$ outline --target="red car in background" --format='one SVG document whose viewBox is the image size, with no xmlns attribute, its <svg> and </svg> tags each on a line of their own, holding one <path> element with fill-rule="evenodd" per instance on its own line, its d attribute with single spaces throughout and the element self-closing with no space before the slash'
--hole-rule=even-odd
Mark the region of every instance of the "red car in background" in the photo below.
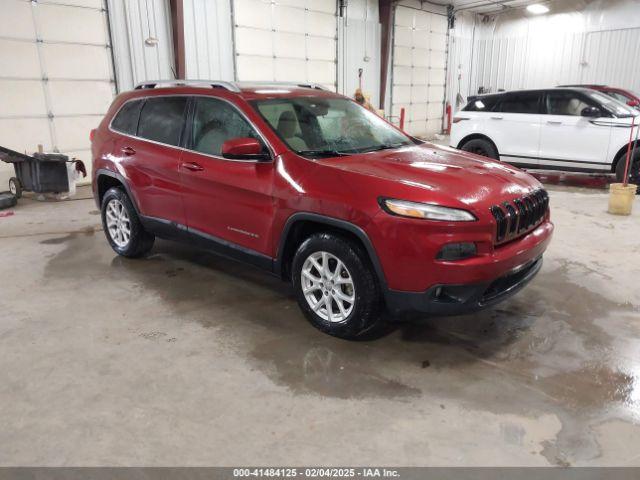
<svg viewBox="0 0 640 480">
<path fill-rule="evenodd" d="M 598 85 L 586 84 L 584 85 L 563 85 L 559 87 L 573 87 L 588 88 L 602 92 L 615 99 L 629 106 L 636 108 L 640 108 L 640 94 L 637 94 L 629 90 L 615 87 L 611 87 L 604 85 Z"/>
</svg>

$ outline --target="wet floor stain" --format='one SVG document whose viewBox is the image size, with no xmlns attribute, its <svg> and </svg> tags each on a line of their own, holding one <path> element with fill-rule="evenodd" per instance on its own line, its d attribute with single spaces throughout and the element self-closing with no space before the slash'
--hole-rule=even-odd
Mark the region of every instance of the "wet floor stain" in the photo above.
<svg viewBox="0 0 640 480">
<path fill-rule="evenodd" d="M 139 296 L 154 295 L 183 322 L 194 322 L 238 338 L 237 353 L 276 384 L 296 394 L 346 399 L 386 398 L 400 402 L 424 396 L 453 402 L 471 410 L 481 409 L 500 414 L 535 415 L 552 412 L 561 420 L 562 428 L 556 438 L 545 443 L 542 453 L 552 465 L 566 465 L 599 457 L 600 449 L 588 425 L 607 416 L 627 415 L 640 410 L 634 388 L 640 381 L 628 367 L 630 360 L 619 353 L 620 330 L 626 328 L 630 337 L 640 335 L 640 310 L 636 304 L 616 302 L 575 282 L 574 278 L 589 275 L 608 281 L 598 271 L 574 261 L 556 261 L 552 268 L 546 267 L 530 286 L 514 298 L 494 308 L 474 315 L 448 318 L 419 318 L 397 324 L 385 338 L 363 342 L 348 342 L 322 335 L 306 323 L 288 286 L 265 273 L 209 253 L 161 240 L 147 259 L 132 260 L 116 256 L 101 237 L 78 233 L 42 242 L 64 247 L 47 262 L 45 278 L 63 275 L 71 279 L 120 282 Z M 500 427 L 504 440 L 518 446 L 524 436 L 518 426 L 506 424 Z M 158 331 L 138 334 L 149 340 L 159 341 Z"/>
<path fill-rule="evenodd" d="M 318 344 L 311 346 L 307 344 L 296 344 L 288 348 L 283 348 L 283 343 L 279 340 L 259 344 L 251 353 L 258 363 L 272 366 L 274 371 L 265 370 L 274 381 L 287 387 L 296 393 L 312 393 L 324 396 L 345 399 L 356 399 L 382 397 L 387 398 L 397 398 L 420 395 L 421 391 L 417 388 L 411 387 L 377 372 L 365 354 L 359 361 L 351 355 L 342 355 L 339 348 L 332 347 L 328 341 L 326 345 Z"/>
<path fill-rule="evenodd" d="M 100 227 L 93 227 L 89 226 L 91 227 L 86 227 L 78 231 L 58 237 L 49 238 L 38 242 L 43 245 L 54 245 L 63 244 L 74 240 L 80 235 L 89 236 L 89 237 L 94 235 L 96 231 L 100 230 Z"/>
</svg>

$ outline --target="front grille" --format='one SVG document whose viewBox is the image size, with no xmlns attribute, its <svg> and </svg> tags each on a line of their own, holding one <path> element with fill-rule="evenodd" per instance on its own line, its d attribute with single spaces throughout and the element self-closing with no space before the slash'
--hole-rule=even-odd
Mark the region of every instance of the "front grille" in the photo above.
<svg viewBox="0 0 640 480">
<path fill-rule="evenodd" d="M 496 243 L 503 243 L 514 239 L 526 233 L 538 225 L 543 219 L 548 209 L 549 203 L 549 197 L 547 193 L 544 189 L 539 189 L 523 197 L 515 199 L 511 202 L 505 202 L 501 205 L 495 205 L 490 208 L 491 212 L 496 221 Z"/>
</svg>

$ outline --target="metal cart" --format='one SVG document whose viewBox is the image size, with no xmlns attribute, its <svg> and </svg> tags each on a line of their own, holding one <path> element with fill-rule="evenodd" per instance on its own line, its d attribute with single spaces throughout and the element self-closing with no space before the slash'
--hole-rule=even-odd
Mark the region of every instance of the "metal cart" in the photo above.
<svg viewBox="0 0 640 480">
<path fill-rule="evenodd" d="M 21 198 L 23 190 L 39 193 L 57 193 L 69 191 L 69 181 L 67 169 L 67 163 L 76 163 L 76 169 L 87 174 L 84 165 L 80 160 L 70 160 L 68 156 L 56 153 L 51 154 L 38 152 L 31 156 L 0 146 L 0 160 L 13 164 L 16 175 L 9 180 L 9 190 L 17 198 Z"/>
</svg>

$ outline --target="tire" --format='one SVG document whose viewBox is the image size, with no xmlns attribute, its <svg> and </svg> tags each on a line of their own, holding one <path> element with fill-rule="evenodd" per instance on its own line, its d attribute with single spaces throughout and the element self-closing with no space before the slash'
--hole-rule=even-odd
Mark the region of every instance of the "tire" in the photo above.
<svg viewBox="0 0 640 480">
<path fill-rule="evenodd" d="M 293 260 L 292 269 L 292 280 L 298 303 L 309 322 L 318 329 L 327 334 L 346 339 L 354 339 L 379 328 L 382 324 L 380 315 L 382 308 L 380 289 L 375 273 L 366 253 L 357 243 L 338 235 L 327 233 L 318 233 L 307 238 L 299 247 Z M 329 272 L 325 271 L 323 276 L 317 266 L 323 267 L 327 263 L 329 267 Z M 342 262 L 343 267 L 337 269 L 338 261 Z M 305 293 L 303 288 L 315 287 Z M 326 299 L 328 299 L 331 311 L 327 307 Z M 339 284 L 332 283 L 339 278 Z M 341 310 L 338 301 L 343 305 Z M 346 298 L 353 299 L 350 303 Z M 316 279 L 312 280 L 308 275 Z"/>
<path fill-rule="evenodd" d="M 487 157 L 495 160 L 499 160 L 499 155 L 497 150 L 493 144 L 489 141 L 485 139 L 473 139 L 466 142 L 462 145 L 460 149 L 464 151 Z"/>
<path fill-rule="evenodd" d="M 0 192 L 0 209 L 10 208 L 16 205 L 17 203 L 17 199 L 15 195 L 10 192 Z"/>
<path fill-rule="evenodd" d="M 150 251 L 154 244 L 155 236 L 147 232 L 143 227 L 130 199 L 123 189 L 115 187 L 108 190 L 103 197 L 101 208 L 101 214 L 103 229 L 110 245 L 117 254 L 125 257 L 136 258 L 143 256 Z M 128 236 L 126 233 L 128 225 Z"/>
<path fill-rule="evenodd" d="M 629 182 L 636 185 L 640 185 L 640 146 L 638 146 L 633 156 L 630 168 L 629 178 Z M 616 178 L 617 182 L 622 183 L 624 180 L 624 174 L 626 163 L 626 153 L 618 161 L 616 167 Z"/>
<path fill-rule="evenodd" d="M 22 197 L 22 193 L 23 191 L 21 183 L 18 178 L 12 176 L 9 180 L 9 191 L 18 199 Z"/>
</svg>

